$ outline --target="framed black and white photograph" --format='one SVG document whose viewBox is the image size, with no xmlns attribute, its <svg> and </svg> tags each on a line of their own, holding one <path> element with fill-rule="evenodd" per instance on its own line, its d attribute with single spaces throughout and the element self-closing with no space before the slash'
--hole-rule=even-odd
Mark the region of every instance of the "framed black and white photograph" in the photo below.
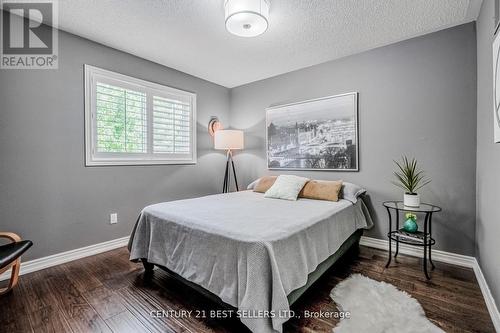
<svg viewBox="0 0 500 333">
<path fill-rule="evenodd" d="M 500 34 L 497 34 L 494 40 L 493 45 L 493 77 L 494 109 L 494 119 L 493 123 L 494 129 L 494 143 L 500 143 Z"/>
<path fill-rule="evenodd" d="M 339 95 L 326 97 L 289 104 L 274 106 L 266 109 L 267 155 L 268 169 L 313 170 L 359 171 L 358 118 L 358 92 Z"/>
</svg>

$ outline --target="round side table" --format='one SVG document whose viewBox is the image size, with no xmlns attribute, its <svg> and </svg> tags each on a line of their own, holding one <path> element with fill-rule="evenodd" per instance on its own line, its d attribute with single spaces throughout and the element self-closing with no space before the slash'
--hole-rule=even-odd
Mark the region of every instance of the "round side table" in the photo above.
<svg viewBox="0 0 500 333">
<path fill-rule="evenodd" d="M 432 270 L 436 267 L 432 261 L 432 246 L 436 243 L 432 236 L 432 219 L 433 213 L 441 212 L 441 208 L 435 205 L 422 203 L 419 207 L 413 207 L 405 206 L 402 201 L 387 201 L 382 204 L 387 210 L 389 218 L 389 231 L 387 235 L 389 239 L 389 256 L 386 268 L 390 266 L 392 255 L 392 241 L 395 241 L 396 245 L 396 251 L 393 257 L 397 257 L 399 250 L 399 243 L 402 243 L 413 246 L 419 246 L 424 248 L 424 253 L 423 268 L 426 278 L 430 279 L 427 268 L 427 258 L 431 264 Z M 400 227 L 400 213 L 408 212 L 418 214 L 424 214 L 424 230 L 413 233 L 408 232 L 401 228 Z M 394 211 L 396 220 L 395 227 L 393 230 L 392 215 L 393 210 Z"/>
</svg>

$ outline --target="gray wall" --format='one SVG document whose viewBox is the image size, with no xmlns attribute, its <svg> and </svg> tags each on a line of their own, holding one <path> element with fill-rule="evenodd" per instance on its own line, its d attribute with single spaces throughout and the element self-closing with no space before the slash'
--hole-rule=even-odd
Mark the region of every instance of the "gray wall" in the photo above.
<svg viewBox="0 0 500 333">
<path fill-rule="evenodd" d="M 484 0 L 479 18 L 477 22 L 477 126 L 477 215 L 476 230 L 477 254 L 481 268 L 496 301 L 500 308 L 500 261 L 498 257 L 500 250 L 500 243 L 498 238 L 500 234 L 500 209 L 499 200 L 500 178 L 499 174 L 500 156 L 500 144 L 493 144 L 493 63 L 492 48 L 494 24 L 494 0 Z"/>
<path fill-rule="evenodd" d="M 129 235 L 138 213 L 146 204 L 213 193 L 220 191 L 225 156 L 213 150 L 206 128 L 210 115 L 218 115 L 223 122 L 228 122 L 229 102 L 229 90 L 223 87 L 66 33 L 60 32 L 59 70 L 0 70 L 0 229 L 16 232 L 35 242 L 34 246 L 24 259 L 32 259 Z M 198 164 L 193 166 L 152 166 L 84 167 L 84 95 L 83 64 L 89 64 L 125 74 L 197 93 L 198 109 Z M 110 212 L 119 213 L 119 223 L 111 226 L 108 222 Z"/>
<path fill-rule="evenodd" d="M 265 159 L 265 108 L 271 105 L 355 91 L 359 92 L 360 160 L 360 172 L 290 172 L 318 179 L 342 179 L 360 184 L 368 189 L 376 212 L 377 224 L 366 234 L 373 237 L 383 238 L 387 231 L 386 213 L 381 207 L 383 200 L 402 199 L 402 192 L 390 183 L 394 166 L 392 161 L 404 154 L 416 157 L 433 181 L 427 188 L 421 191 L 424 200 L 443 206 L 443 212 L 435 216 L 434 231 L 437 242 L 437 248 L 467 255 L 474 255 L 475 226 L 476 116 L 476 49 L 474 24 L 472 23 L 323 64 L 231 89 L 231 113 L 230 122 L 232 127 L 246 130 L 246 149 L 235 157 L 242 183 L 247 183 L 264 174 L 278 174 L 267 170 Z"/>
<path fill-rule="evenodd" d="M 392 160 L 404 153 L 416 156 L 434 182 L 422 192 L 423 199 L 443 206 L 444 212 L 435 217 L 435 232 L 440 249 L 474 256 L 475 223 L 476 123 L 476 57 L 474 24 L 469 24 L 243 86 L 231 90 L 66 33 L 60 32 L 60 70 L 0 70 L 0 214 L 0 230 L 11 230 L 35 241 L 35 246 L 25 259 L 36 258 L 128 235 L 139 211 L 147 204 L 219 192 L 222 181 L 223 154 L 213 150 L 205 129 L 210 115 L 218 115 L 223 122 L 246 131 L 246 149 L 235 156 L 241 183 L 247 183 L 268 171 L 265 164 L 265 108 L 269 105 L 353 91 L 360 92 L 360 173 L 296 172 L 311 177 L 325 179 L 343 179 L 361 184 L 369 190 L 378 223 L 367 235 L 383 238 L 387 230 L 386 213 L 381 208 L 382 201 L 401 197 L 401 192 L 390 184 L 393 167 Z M 193 166 L 158 166 L 84 167 L 83 86 L 83 67 L 85 63 L 144 79 L 195 92 L 198 96 L 198 164 Z M 119 212 L 119 223 L 111 226 L 108 222 L 110 212 Z"/>
</svg>

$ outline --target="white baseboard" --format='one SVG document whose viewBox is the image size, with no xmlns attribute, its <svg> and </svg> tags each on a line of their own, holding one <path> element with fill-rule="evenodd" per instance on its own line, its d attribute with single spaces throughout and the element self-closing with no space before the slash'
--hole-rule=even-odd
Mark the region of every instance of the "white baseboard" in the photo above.
<svg viewBox="0 0 500 333">
<path fill-rule="evenodd" d="M 475 257 L 467 256 L 448 252 L 439 250 L 432 250 L 432 257 L 433 261 L 437 261 L 464 267 L 472 268 L 474 272 L 483 296 L 496 331 L 500 333 L 500 314 L 494 299 L 477 260 Z M 360 241 L 360 245 L 388 251 L 389 245 L 388 240 L 385 240 L 362 236 Z M 404 244 L 399 244 L 399 253 L 416 257 L 423 258 L 423 248 L 417 248 L 417 247 Z M 394 241 L 393 243 L 393 251 L 395 250 Z"/>
<path fill-rule="evenodd" d="M 474 257 L 457 254 L 439 250 L 432 250 L 432 258 L 433 260 L 447 263 L 460 266 L 465 267 L 473 268 L 476 261 Z M 385 240 L 362 236 L 359 244 L 366 246 L 383 250 L 388 250 L 389 247 L 388 240 Z M 399 253 L 411 256 L 423 258 L 423 248 L 400 243 L 399 248 Z M 393 242 L 393 252 L 395 249 L 395 242 Z"/>
<path fill-rule="evenodd" d="M 497 332 L 500 332 L 500 315 L 495 301 L 488 285 L 477 260 L 475 258 L 475 264 L 473 268 L 479 285 L 489 312 L 494 325 Z"/>
<path fill-rule="evenodd" d="M 84 247 L 60 253 L 36 259 L 21 263 L 20 274 L 21 275 L 44 269 L 82 258 L 105 252 L 127 245 L 130 236 L 120 238 Z M 10 279 L 10 270 L 0 275 L 0 281 Z"/>
</svg>

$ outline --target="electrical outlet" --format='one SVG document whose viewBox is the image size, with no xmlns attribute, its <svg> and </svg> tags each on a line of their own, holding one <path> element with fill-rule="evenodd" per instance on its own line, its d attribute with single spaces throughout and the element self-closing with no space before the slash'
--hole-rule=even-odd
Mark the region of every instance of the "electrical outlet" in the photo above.
<svg viewBox="0 0 500 333">
<path fill-rule="evenodd" d="M 111 213 L 110 216 L 110 221 L 109 219 L 110 224 L 116 224 L 118 221 L 118 214 L 116 213 Z"/>
</svg>

